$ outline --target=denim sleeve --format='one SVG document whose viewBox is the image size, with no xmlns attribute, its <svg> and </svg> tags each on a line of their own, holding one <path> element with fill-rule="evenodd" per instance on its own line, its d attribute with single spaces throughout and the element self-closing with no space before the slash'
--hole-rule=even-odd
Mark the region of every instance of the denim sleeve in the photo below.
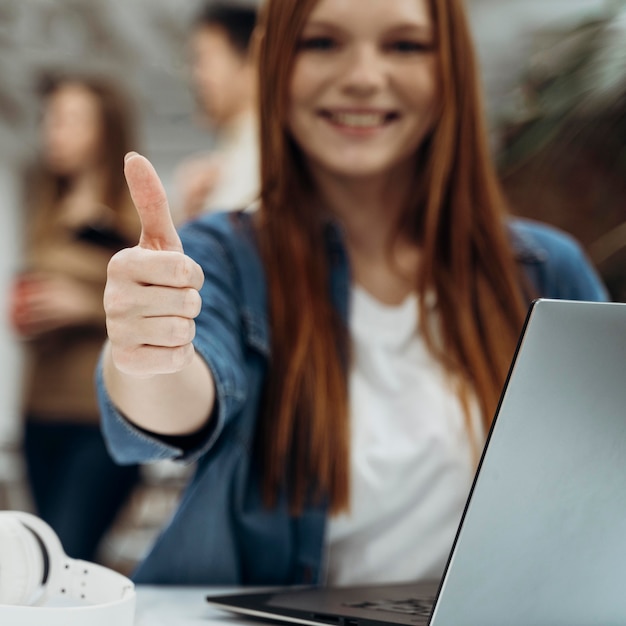
<svg viewBox="0 0 626 626">
<path fill-rule="evenodd" d="M 102 430 L 109 450 L 116 462 L 123 464 L 152 462 L 165 459 L 193 462 L 212 447 L 227 423 L 239 413 L 246 399 L 247 387 L 245 374 L 244 347 L 240 295 L 236 269 L 219 237 L 213 235 L 209 229 L 198 227 L 186 229 L 181 235 L 185 252 L 200 264 L 205 274 L 205 281 L 200 293 L 203 303 L 201 312 L 196 319 L 196 334 L 193 346 L 210 368 L 216 388 L 216 403 L 211 417 L 212 427 L 206 430 L 206 436 L 194 450 L 184 450 L 135 426 L 119 412 L 110 399 L 103 382 L 101 362 L 96 370 L 96 384 L 100 406 Z"/>
<path fill-rule="evenodd" d="M 532 251 L 522 262 L 528 276 L 540 297 L 559 299 L 597 301 L 608 301 L 608 292 L 598 273 L 591 263 L 582 247 L 574 237 L 558 229 L 528 220 L 516 220 L 515 225 L 516 236 L 523 238 Z"/>
</svg>

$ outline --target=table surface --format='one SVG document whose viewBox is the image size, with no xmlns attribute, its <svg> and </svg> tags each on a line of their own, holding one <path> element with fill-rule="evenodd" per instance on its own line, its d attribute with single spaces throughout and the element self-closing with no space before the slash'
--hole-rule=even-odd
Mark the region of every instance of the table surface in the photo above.
<svg viewBox="0 0 626 626">
<path fill-rule="evenodd" d="M 249 624 L 253 622 L 209 606 L 205 599 L 207 595 L 223 593 L 237 590 L 232 588 L 182 587 L 156 586 L 146 586 L 140 585 L 136 588 L 137 596 L 136 607 L 135 626 L 206 626 L 210 623 L 225 626 L 239 626 L 243 624 Z"/>
</svg>

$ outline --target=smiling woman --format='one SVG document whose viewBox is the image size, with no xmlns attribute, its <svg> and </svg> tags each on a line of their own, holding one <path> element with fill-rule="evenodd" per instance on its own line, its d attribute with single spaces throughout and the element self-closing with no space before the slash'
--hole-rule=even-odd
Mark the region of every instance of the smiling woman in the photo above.
<svg viewBox="0 0 626 626">
<path fill-rule="evenodd" d="M 98 384 L 105 436 L 118 462 L 129 463 L 165 457 L 198 463 L 198 470 L 171 524 L 134 575 L 142 583 L 286 585 L 313 582 L 337 585 L 437 578 L 441 574 L 530 299 L 537 296 L 604 300 L 605 289 L 575 242 L 554 229 L 509 218 L 500 192 L 483 129 L 478 77 L 461 0 L 266 0 L 257 31 L 262 185 L 258 211 L 207 215 L 175 232 L 160 179 L 147 159 L 134 153 L 126 160 L 126 177 L 144 228 L 139 246 L 119 252 L 111 261 L 105 297 L 109 341 L 102 355 Z"/>
</svg>

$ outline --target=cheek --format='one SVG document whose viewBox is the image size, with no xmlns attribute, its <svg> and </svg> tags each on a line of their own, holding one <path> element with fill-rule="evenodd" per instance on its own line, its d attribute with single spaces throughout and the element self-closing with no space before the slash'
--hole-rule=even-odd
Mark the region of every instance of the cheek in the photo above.
<svg viewBox="0 0 626 626">
<path fill-rule="evenodd" d="M 322 92 L 325 81 L 325 75 L 316 64 L 310 63 L 305 59 L 301 59 L 296 61 L 293 69 L 289 92 L 290 103 L 295 106 L 309 105 L 313 105 L 315 97 Z"/>
<path fill-rule="evenodd" d="M 302 60 L 295 63 L 289 90 L 288 121 L 288 128 L 292 136 L 303 148 L 315 140 L 315 131 L 312 127 L 316 120 L 316 111 L 323 103 L 323 97 L 325 93 L 326 74 L 312 64 Z"/>
<path fill-rule="evenodd" d="M 75 168 L 91 163 L 98 157 L 99 149 L 99 135 L 93 128 L 75 128 L 72 133 L 67 133 L 58 137 L 56 142 L 50 145 L 53 155 L 62 159 L 70 167 Z"/>
<path fill-rule="evenodd" d="M 97 155 L 100 142 L 100 136 L 99 129 L 92 126 L 86 126 L 76 132 L 75 138 L 74 149 L 77 156 L 79 155 L 86 159 L 90 159 Z"/>
<path fill-rule="evenodd" d="M 407 76 L 402 87 L 405 97 L 410 104 L 411 108 L 416 112 L 424 124 L 430 127 L 434 124 L 441 106 L 441 100 L 439 82 L 434 72 L 425 69 L 410 77 Z"/>
</svg>

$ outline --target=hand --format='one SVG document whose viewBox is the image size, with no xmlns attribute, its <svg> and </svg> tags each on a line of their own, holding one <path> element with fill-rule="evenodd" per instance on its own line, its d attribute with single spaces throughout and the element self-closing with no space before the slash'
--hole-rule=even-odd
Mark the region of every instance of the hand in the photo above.
<svg viewBox="0 0 626 626">
<path fill-rule="evenodd" d="M 11 299 L 11 320 L 14 330 L 24 339 L 32 338 L 58 329 L 76 326 L 101 319 L 101 312 L 95 308 L 100 306 L 99 300 L 95 300 L 92 291 L 76 280 L 63 276 L 32 272 L 27 272 L 16 278 Z"/>
<path fill-rule="evenodd" d="M 192 362 L 194 351 L 192 343 L 195 333 L 195 318 L 201 310 L 200 290 L 204 279 L 201 267 L 185 254 L 172 220 L 166 194 L 155 170 L 147 158 L 131 152 L 126 158 L 124 171 L 131 195 L 141 221 L 142 229 L 138 246 L 122 250 L 112 257 L 108 267 L 108 277 L 104 295 L 104 304 L 113 363 L 121 372 L 143 378 L 180 371 Z"/>
</svg>

